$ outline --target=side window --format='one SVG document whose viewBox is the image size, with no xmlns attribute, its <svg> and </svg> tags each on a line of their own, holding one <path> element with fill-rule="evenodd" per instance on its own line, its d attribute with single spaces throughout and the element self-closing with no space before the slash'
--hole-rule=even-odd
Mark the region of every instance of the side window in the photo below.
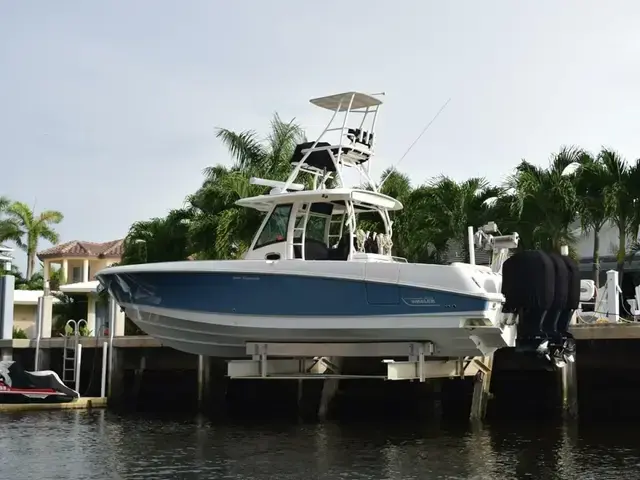
<svg viewBox="0 0 640 480">
<path fill-rule="evenodd" d="M 292 207 L 292 204 L 288 204 L 284 205 L 279 205 L 275 207 L 265 225 L 255 245 L 254 249 L 260 248 L 266 245 L 285 241 L 287 236 L 287 231 L 288 223 Z"/>
<path fill-rule="evenodd" d="M 306 228 L 306 232 L 305 237 L 308 239 L 312 239 L 321 242 L 325 243 L 325 229 L 327 218 L 322 216 L 316 215 L 311 214 L 308 219 Z M 296 226 L 301 228 L 304 220 L 304 215 L 297 217 Z"/>
</svg>

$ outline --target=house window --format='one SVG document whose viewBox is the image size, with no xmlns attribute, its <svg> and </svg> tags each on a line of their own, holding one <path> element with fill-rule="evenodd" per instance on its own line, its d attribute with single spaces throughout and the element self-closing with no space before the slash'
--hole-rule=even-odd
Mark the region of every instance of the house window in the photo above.
<svg viewBox="0 0 640 480">
<path fill-rule="evenodd" d="M 80 267 L 73 267 L 72 270 L 72 283 L 78 283 L 82 281 L 82 268 Z"/>
<path fill-rule="evenodd" d="M 285 241 L 287 236 L 288 224 L 289 219 L 292 208 L 292 204 L 283 204 L 275 207 L 272 212 L 269 218 L 265 224 L 255 245 L 254 249 L 260 248 L 264 246 Z"/>
</svg>

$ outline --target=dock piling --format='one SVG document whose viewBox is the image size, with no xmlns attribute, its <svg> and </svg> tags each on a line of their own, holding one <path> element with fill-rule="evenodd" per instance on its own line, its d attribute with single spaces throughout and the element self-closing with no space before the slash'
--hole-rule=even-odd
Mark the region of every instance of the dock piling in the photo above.
<svg viewBox="0 0 640 480">
<path fill-rule="evenodd" d="M 101 381 L 101 392 L 100 397 L 106 397 L 106 381 L 107 377 L 108 357 L 108 342 L 103 342 L 102 357 Z"/>
<path fill-rule="evenodd" d="M 318 409 L 318 419 L 321 421 L 325 421 L 329 415 L 331 403 L 334 399 L 337 393 L 339 385 L 339 378 L 327 378 L 323 380 L 324 384 L 322 389 L 320 401 Z M 338 373 L 342 366 L 343 359 L 338 357 L 330 357 L 328 360 L 332 366 L 337 370 L 339 370 L 333 373 Z"/>
<path fill-rule="evenodd" d="M 76 347 L 75 380 L 75 388 L 76 392 L 80 393 L 81 372 L 82 352 L 82 344 L 78 343 Z"/>
<path fill-rule="evenodd" d="M 144 374 L 147 364 L 147 355 L 145 349 L 143 349 L 140 358 L 139 364 L 137 369 L 135 369 L 134 374 L 133 397 L 137 403 L 139 398 Z"/>
<path fill-rule="evenodd" d="M 574 419 L 578 418 L 578 399 L 577 376 L 577 368 L 575 362 L 570 362 L 558 371 L 561 378 L 562 392 L 562 405 L 563 417 L 566 419 Z"/>
<path fill-rule="evenodd" d="M 197 379 L 198 384 L 197 397 L 198 411 L 203 412 L 208 410 L 208 404 L 211 398 L 211 358 L 203 355 L 198 355 L 198 362 Z"/>
<path fill-rule="evenodd" d="M 474 380 L 474 385 L 470 417 L 471 421 L 475 422 L 484 420 L 486 415 L 487 407 L 490 396 L 490 391 L 493 363 L 493 354 L 492 354 L 483 358 L 482 366 L 480 367 L 475 379 Z M 480 363 L 478 360 L 472 360 L 475 362 Z"/>
</svg>

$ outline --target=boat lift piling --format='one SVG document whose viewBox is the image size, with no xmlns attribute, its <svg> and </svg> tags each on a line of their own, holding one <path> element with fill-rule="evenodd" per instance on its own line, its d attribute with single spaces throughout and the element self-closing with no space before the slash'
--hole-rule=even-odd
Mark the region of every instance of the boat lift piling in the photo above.
<svg viewBox="0 0 640 480">
<path fill-rule="evenodd" d="M 115 364 L 113 343 L 114 339 L 115 331 L 116 315 L 118 306 L 114 298 L 110 295 L 108 305 L 108 321 L 109 329 L 108 352 L 109 361 L 108 362 L 108 394 L 110 398 L 112 393 L 113 373 Z"/>
<path fill-rule="evenodd" d="M 106 386 L 108 363 L 108 352 L 109 342 L 103 342 L 102 355 L 101 381 L 101 386 L 100 395 L 102 398 L 106 397 Z"/>
<path fill-rule="evenodd" d="M 76 369 L 75 374 L 75 388 L 76 392 L 80 392 L 81 373 L 82 355 L 82 344 L 78 343 L 76 351 L 75 368 Z"/>
</svg>

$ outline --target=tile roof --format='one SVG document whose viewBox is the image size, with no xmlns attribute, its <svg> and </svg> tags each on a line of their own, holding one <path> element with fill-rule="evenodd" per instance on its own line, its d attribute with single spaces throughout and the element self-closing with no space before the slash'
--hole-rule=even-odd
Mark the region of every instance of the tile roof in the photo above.
<svg viewBox="0 0 640 480">
<path fill-rule="evenodd" d="M 119 258 L 123 255 L 123 247 L 124 239 L 120 239 L 101 243 L 81 241 L 76 240 L 57 245 L 38 253 L 38 257 L 41 261 L 47 258 L 74 257 Z"/>
</svg>

